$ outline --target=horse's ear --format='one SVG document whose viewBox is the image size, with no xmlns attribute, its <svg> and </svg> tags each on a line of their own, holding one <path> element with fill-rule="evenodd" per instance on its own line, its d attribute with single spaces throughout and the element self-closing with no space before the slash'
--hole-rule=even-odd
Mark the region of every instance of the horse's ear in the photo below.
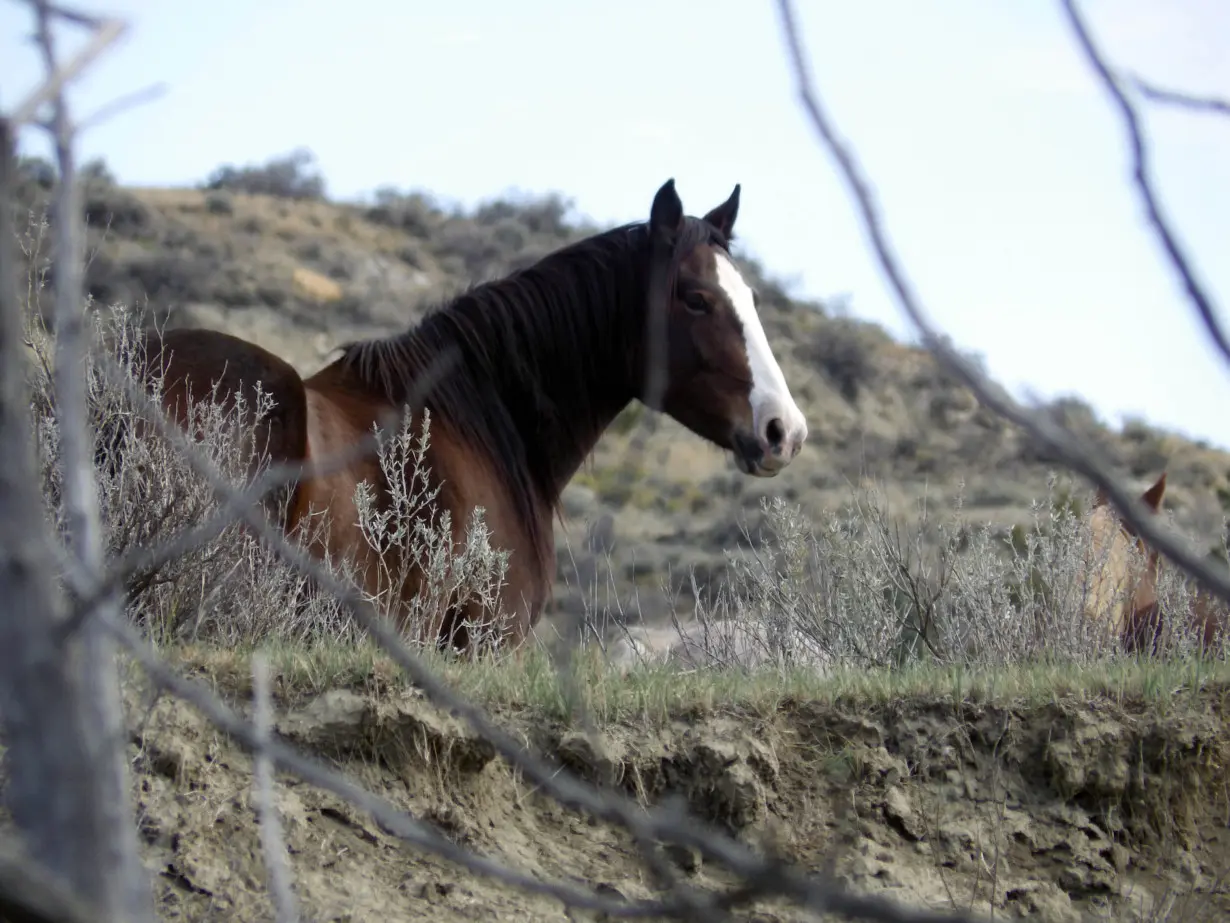
<svg viewBox="0 0 1230 923">
<path fill-rule="evenodd" d="M 1166 485 L 1166 472 L 1163 472 L 1157 481 L 1143 494 L 1141 498 L 1144 502 L 1155 514 L 1160 508 Z"/>
<path fill-rule="evenodd" d="M 719 230 L 728 241 L 734 240 L 734 234 L 733 230 L 738 210 L 741 184 L 736 184 L 729 198 L 723 203 L 715 207 L 705 216 L 705 220 Z"/>
<path fill-rule="evenodd" d="M 683 206 L 674 184 L 674 179 L 670 178 L 662 185 L 656 194 L 652 204 L 650 216 L 650 230 L 656 233 L 663 232 L 669 235 L 673 235 L 682 229 L 684 217 Z"/>
<path fill-rule="evenodd" d="M 1110 501 L 1107 491 L 1102 487 L 1098 485 L 1092 507 L 1094 509 L 1108 505 Z"/>
</svg>

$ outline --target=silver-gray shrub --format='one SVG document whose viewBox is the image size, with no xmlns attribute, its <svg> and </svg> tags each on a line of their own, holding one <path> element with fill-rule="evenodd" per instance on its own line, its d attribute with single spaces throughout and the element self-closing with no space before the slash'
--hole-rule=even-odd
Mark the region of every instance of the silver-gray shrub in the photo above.
<svg viewBox="0 0 1230 923">
<path fill-rule="evenodd" d="M 125 583 L 131 617 L 159 643 L 210 641 L 232 646 L 253 644 L 272 638 L 296 643 L 324 639 L 355 642 L 364 634 L 336 602 L 283 562 L 247 528 L 235 522 L 203 546 L 161 566 L 137 569 Z M 207 479 L 198 474 L 173 444 L 133 425 L 141 415 L 126 391 L 105 374 L 97 351 L 105 348 L 132 382 L 141 359 L 139 314 L 128 307 L 87 305 L 96 347 L 86 373 L 96 452 L 95 468 L 108 558 L 114 562 L 165 541 L 219 512 L 220 500 Z M 380 439 L 379 461 L 389 482 L 391 505 L 374 504 L 375 487 L 365 482 L 355 491 L 362 533 L 378 550 L 401 550 L 406 561 L 423 565 L 430 579 L 412 606 L 414 613 L 440 606 L 442 597 L 490 599 L 498 592 L 507 560 L 490 549 L 488 529 L 479 510 L 460 545 L 452 540 L 448 515 L 435 512 L 435 495 L 420 488 L 427 483 L 423 455 L 428 445 L 426 423 L 417 437 L 408 427 Z M 205 457 L 231 485 L 242 486 L 269 468 L 269 455 L 243 433 L 273 410 L 273 398 L 256 386 L 255 407 L 237 393 L 228 406 L 218 392 L 189 403 L 189 432 Z M 52 394 L 52 341 L 32 298 L 27 316 L 27 339 L 32 359 L 32 407 L 47 515 L 60 528 L 59 438 Z M 327 525 L 322 515 L 312 515 L 294 538 L 303 543 Z M 155 401 L 162 394 L 162 376 L 157 372 L 144 388 Z M 355 578 L 350 562 L 325 559 L 335 573 Z M 426 511 L 427 522 L 407 527 L 407 513 Z"/>
<path fill-rule="evenodd" d="M 1083 613 L 1095 572 L 1106 561 L 1091 553 L 1091 533 L 1088 496 L 1078 509 L 1058 492 L 1052 476 L 1046 498 L 1032 502 L 1031 523 L 1015 530 L 972 522 L 962 514 L 960 498 L 945 515 L 923 500 L 910 522 L 889 515 L 883 497 L 875 487 L 858 487 L 848 505 L 811 521 L 799 506 L 777 498 L 762 501 L 765 540 L 728 557 L 730 578 L 723 596 L 701 617 L 738 620 L 779 663 L 825 663 L 861 667 L 901 666 L 921 659 L 947 664 L 998 664 L 1047 661 L 1082 662 L 1123 655 L 1119 644 Z M 1185 617 L 1190 609 L 1190 583 L 1176 567 L 1163 567 L 1157 588 L 1167 657 L 1193 654 L 1197 640 Z M 1142 567 L 1144 560 L 1134 548 L 1129 552 L 1131 567 Z"/>
</svg>

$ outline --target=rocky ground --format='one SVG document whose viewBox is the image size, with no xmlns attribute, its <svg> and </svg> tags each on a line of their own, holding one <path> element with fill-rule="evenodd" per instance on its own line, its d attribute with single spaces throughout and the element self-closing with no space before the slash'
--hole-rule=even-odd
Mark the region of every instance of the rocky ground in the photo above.
<svg viewBox="0 0 1230 923">
<path fill-rule="evenodd" d="M 698 814 L 758 848 L 771 848 L 815 870 L 830 868 L 845 882 L 910 903 L 1045 920 L 1217 920 L 1230 913 L 1230 839 L 1225 774 L 1230 748 L 1226 685 L 1211 685 L 1197 695 L 1163 703 L 1101 696 L 1063 696 L 1041 705 L 914 696 L 887 704 L 785 700 L 773 709 L 682 714 L 667 722 L 620 721 L 591 736 L 525 710 L 499 710 L 500 722 L 574 771 L 649 802 L 680 792 Z M 334 688 L 314 698 L 282 703 L 276 727 L 287 739 L 335 764 L 398 807 L 425 819 L 452 841 L 533 876 L 601 885 L 606 894 L 643 899 L 654 892 L 628 835 L 558 806 L 525 782 L 462 725 L 411 691 Z M 272 920 L 251 800 L 251 760 L 185 705 L 163 699 L 144 715 L 138 757 L 141 829 L 164 920 Z M 314 787 L 279 774 L 278 794 L 296 889 L 310 920 L 576 920 L 554 899 L 526 895 L 403 845 L 370 817 Z M 730 882 L 727 875 L 692 853 L 671 852 L 670 860 L 686 881 L 707 886 Z M 766 921 L 807 919 L 792 907 L 764 902 L 740 911 L 740 919 Z"/>
</svg>

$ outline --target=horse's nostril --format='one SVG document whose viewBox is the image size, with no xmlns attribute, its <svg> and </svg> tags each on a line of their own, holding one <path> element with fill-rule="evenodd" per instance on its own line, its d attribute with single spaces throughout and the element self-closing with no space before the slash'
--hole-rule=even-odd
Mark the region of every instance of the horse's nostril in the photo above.
<svg viewBox="0 0 1230 923">
<path fill-rule="evenodd" d="M 785 439 L 785 427 L 782 421 L 778 418 L 773 418 L 767 423 L 765 434 L 769 446 L 776 450 L 780 448 Z"/>
</svg>

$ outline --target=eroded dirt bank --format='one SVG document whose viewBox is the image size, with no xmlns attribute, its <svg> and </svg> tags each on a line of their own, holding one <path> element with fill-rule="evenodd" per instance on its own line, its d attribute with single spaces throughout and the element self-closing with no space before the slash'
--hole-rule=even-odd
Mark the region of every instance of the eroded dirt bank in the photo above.
<svg viewBox="0 0 1230 923">
<path fill-rule="evenodd" d="M 1226 687 L 1160 709 L 1135 702 L 1061 700 L 1038 707 L 967 705 L 914 698 L 879 707 L 786 701 L 773 715 L 695 715 L 654 730 L 631 723 L 606 728 L 598 742 L 526 713 L 501 713 L 506 724 L 592 779 L 604 778 L 650 801 L 671 790 L 685 793 L 694 809 L 753 843 L 769 843 L 812 868 L 829 863 L 857 889 L 888 890 L 903 900 L 938 905 L 949 903 L 1041 920 L 1150 919 L 1175 892 L 1196 891 L 1180 919 L 1230 919 L 1228 813 Z M 431 822 L 454 841 L 534 875 L 598 883 L 629 897 L 650 895 L 635 849 L 625 835 L 562 809 L 520 781 L 458 722 L 430 707 L 412 691 L 372 696 L 336 690 L 279 711 L 279 731 L 299 745 L 341 765 L 360 782 Z M 169 920 L 272 919 L 250 798 L 251 760 L 184 704 L 162 698 L 140 718 L 139 811 L 162 914 Z M 278 794 L 296 887 L 306 919 L 321 921 L 567 920 L 558 902 L 513 891 L 402 846 L 373 820 L 330 795 L 279 773 Z M 802 919 L 792 908 L 766 904 L 745 910 L 744 918 L 764 921 Z M 694 881 L 723 882 L 719 871 L 677 854 L 677 866 Z"/>
</svg>

